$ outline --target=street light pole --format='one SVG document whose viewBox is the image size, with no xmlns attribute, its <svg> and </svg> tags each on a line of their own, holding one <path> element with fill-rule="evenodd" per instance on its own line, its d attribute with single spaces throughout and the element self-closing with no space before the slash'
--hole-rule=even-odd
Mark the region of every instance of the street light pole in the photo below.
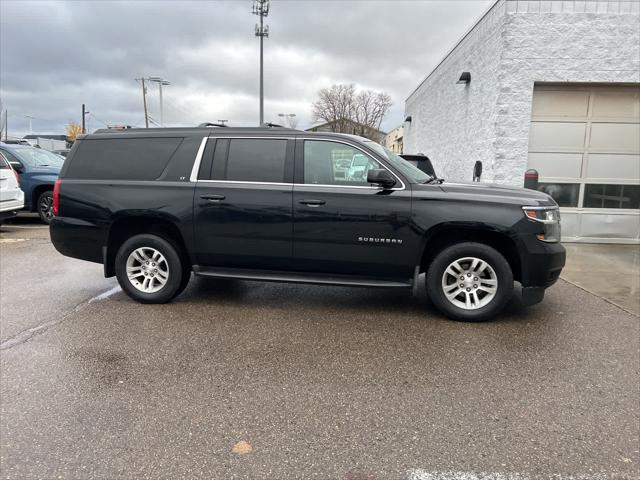
<svg viewBox="0 0 640 480">
<path fill-rule="evenodd" d="M 264 122 L 264 86 L 263 63 L 263 44 L 264 38 L 269 36 L 269 26 L 264 24 L 264 17 L 268 16 L 269 10 L 269 0 L 254 0 L 254 3 L 252 13 L 259 16 L 259 25 L 256 23 L 255 30 L 255 36 L 260 37 L 260 88 L 259 111 L 259 125 L 261 126 Z"/>
<path fill-rule="evenodd" d="M 29 131 L 31 135 L 33 134 L 32 125 L 32 120 L 36 117 L 34 117 L 30 115 L 23 115 L 28 119 L 29 125 Z"/>
<path fill-rule="evenodd" d="M 160 77 L 150 77 L 147 79 L 151 82 L 157 83 L 159 88 L 160 118 L 160 124 L 163 128 L 164 126 L 163 103 L 163 92 L 162 87 L 167 86 L 171 84 L 170 82 Z"/>
<path fill-rule="evenodd" d="M 279 117 L 283 117 L 285 120 L 285 124 L 286 126 L 291 128 L 295 128 L 295 126 L 292 127 L 292 119 L 297 116 L 296 115 L 295 113 L 289 113 L 287 114 L 283 113 L 279 113 L 278 115 Z"/>
</svg>

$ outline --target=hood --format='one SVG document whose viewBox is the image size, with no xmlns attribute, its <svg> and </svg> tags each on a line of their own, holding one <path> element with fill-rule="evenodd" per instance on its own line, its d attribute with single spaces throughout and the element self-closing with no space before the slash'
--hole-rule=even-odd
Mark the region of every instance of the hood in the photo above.
<svg viewBox="0 0 640 480">
<path fill-rule="evenodd" d="M 556 202 L 548 195 L 545 193 L 533 190 L 487 183 L 453 183 L 445 182 L 438 186 L 446 193 L 459 196 L 467 200 L 483 201 L 505 203 L 534 206 L 557 206 Z M 414 190 L 420 190 L 433 185 L 419 185 L 413 185 Z"/>
</svg>

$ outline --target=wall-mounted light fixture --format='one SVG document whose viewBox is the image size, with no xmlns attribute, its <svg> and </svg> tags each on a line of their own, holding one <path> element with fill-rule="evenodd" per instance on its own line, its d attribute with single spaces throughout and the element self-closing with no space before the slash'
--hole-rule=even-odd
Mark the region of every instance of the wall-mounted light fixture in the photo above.
<svg viewBox="0 0 640 480">
<path fill-rule="evenodd" d="M 412 117 L 411 116 L 407 116 L 404 121 L 404 122 L 408 122 L 410 123 L 412 121 Z"/>
<path fill-rule="evenodd" d="M 470 72 L 462 72 L 462 73 L 458 81 L 457 80 L 457 84 L 469 84 L 471 80 L 471 77 Z"/>
</svg>

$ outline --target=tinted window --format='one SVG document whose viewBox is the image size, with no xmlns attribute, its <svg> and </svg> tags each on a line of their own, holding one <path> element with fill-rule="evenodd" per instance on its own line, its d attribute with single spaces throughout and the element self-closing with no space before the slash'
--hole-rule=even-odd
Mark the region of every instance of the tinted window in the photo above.
<svg viewBox="0 0 640 480">
<path fill-rule="evenodd" d="M 567 184 L 545 183 L 540 183 L 537 189 L 549 195 L 562 207 L 578 207 L 579 188 L 579 184 Z"/>
<path fill-rule="evenodd" d="M 372 169 L 384 168 L 378 162 L 359 150 L 346 144 L 328 141 L 321 141 L 305 140 L 304 145 L 304 184 L 355 186 L 370 186 L 367 182 L 367 172 Z"/>
<path fill-rule="evenodd" d="M 611 208 L 634 209 L 640 208 L 640 185 L 599 184 L 590 184 L 585 185 L 584 204 L 584 208 Z"/>
<path fill-rule="evenodd" d="M 216 145 L 212 173 L 212 179 L 217 180 L 263 182 L 274 182 L 279 183 L 284 182 L 287 140 L 283 139 L 231 139 L 228 146 L 228 154 L 224 144 L 218 140 L 220 150 Z"/>
<path fill-rule="evenodd" d="M 78 148 L 66 173 L 67 177 L 87 179 L 140 180 L 150 180 L 157 179 L 162 173 L 181 142 L 182 138 L 133 138 L 131 139 L 91 139 L 82 141 Z"/>
<path fill-rule="evenodd" d="M 9 169 L 10 167 L 7 161 L 2 153 L 0 153 L 0 169 Z"/>
</svg>

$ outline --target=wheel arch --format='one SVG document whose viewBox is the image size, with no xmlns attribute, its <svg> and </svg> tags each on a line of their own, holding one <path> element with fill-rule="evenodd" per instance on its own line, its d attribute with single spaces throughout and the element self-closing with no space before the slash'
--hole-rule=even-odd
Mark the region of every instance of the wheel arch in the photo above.
<svg viewBox="0 0 640 480">
<path fill-rule="evenodd" d="M 31 202 L 29 209 L 32 212 L 37 212 L 38 206 L 38 200 L 41 194 L 47 191 L 53 191 L 54 187 L 54 184 L 39 184 L 34 186 L 31 192 L 30 198 Z"/>
<path fill-rule="evenodd" d="M 437 254 L 446 248 L 454 244 L 466 242 L 475 242 L 484 244 L 493 248 L 505 257 L 512 271 L 514 280 L 520 281 L 522 274 L 521 260 L 516 243 L 508 233 L 493 226 L 474 222 L 466 223 L 446 223 L 435 226 L 426 232 L 422 254 L 419 260 L 419 272 L 425 272 Z"/>
<path fill-rule="evenodd" d="M 113 221 L 109 228 L 105 244 L 103 248 L 103 255 L 104 271 L 105 277 L 111 277 L 115 275 L 115 258 L 118 250 L 125 241 L 133 236 L 141 234 L 149 234 L 156 235 L 168 241 L 175 247 L 184 263 L 186 268 L 191 268 L 191 264 L 183 234 L 180 230 L 175 220 L 167 216 L 157 215 L 128 215 L 121 216 Z"/>
</svg>

